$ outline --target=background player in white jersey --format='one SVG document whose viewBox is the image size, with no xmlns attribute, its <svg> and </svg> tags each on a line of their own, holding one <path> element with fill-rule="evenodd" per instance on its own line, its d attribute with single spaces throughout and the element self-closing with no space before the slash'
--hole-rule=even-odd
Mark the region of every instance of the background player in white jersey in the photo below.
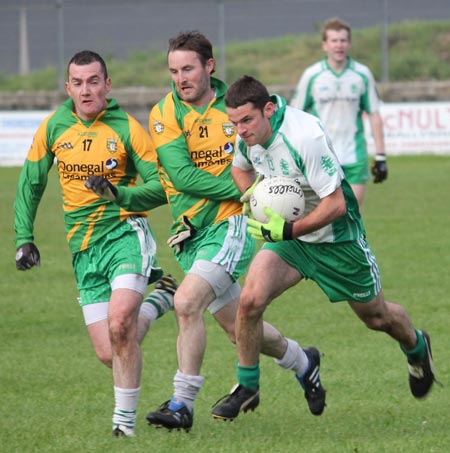
<svg viewBox="0 0 450 453">
<path fill-rule="evenodd" d="M 369 68 L 354 60 L 348 54 L 351 41 L 351 29 L 348 24 L 336 17 L 325 21 L 322 30 L 322 47 L 326 55 L 324 59 L 307 68 L 301 76 L 290 104 L 294 107 L 307 111 L 319 117 L 332 141 L 336 153 L 345 175 L 355 194 L 361 210 L 364 201 L 369 175 L 369 160 L 364 132 L 362 117 L 363 112 L 367 113 L 370 122 L 376 153 L 372 167 L 375 183 L 379 183 L 387 179 L 387 169 L 382 119 L 379 113 L 379 101 L 373 76 Z"/>
<path fill-rule="evenodd" d="M 415 329 L 402 306 L 385 301 L 382 293 L 377 262 L 365 238 L 365 232 L 355 197 L 344 176 L 329 140 L 317 118 L 299 110 L 286 106 L 285 100 L 278 96 L 271 96 L 260 82 L 246 75 L 230 86 L 225 99 L 227 112 L 238 133 L 236 154 L 233 160 L 232 175 L 237 187 L 248 197 L 248 189 L 257 173 L 265 177 L 286 176 L 297 180 L 305 193 L 306 215 L 293 223 L 288 223 L 268 208 L 269 221 L 266 225 L 249 218 L 248 229 L 255 238 L 268 241 L 256 255 L 251 264 L 241 294 L 236 323 L 236 335 L 238 355 L 238 381 L 241 372 L 258 374 L 259 348 L 263 313 L 273 299 L 303 279 L 312 279 L 319 285 L 331 302 L 346 301 L 368 328 L 386 333 L 399 342 L 408 362 L 410 390 L 416 398 L 425 397 L 434 381 L 429 335 L 423 331 Z M 214 409 L 216 413 L 227 413 L 242 405 L 242 381 L 240 387 Z M 257 392 L 257 388 L 246 389 L 247 395 Z"/>
</svg>

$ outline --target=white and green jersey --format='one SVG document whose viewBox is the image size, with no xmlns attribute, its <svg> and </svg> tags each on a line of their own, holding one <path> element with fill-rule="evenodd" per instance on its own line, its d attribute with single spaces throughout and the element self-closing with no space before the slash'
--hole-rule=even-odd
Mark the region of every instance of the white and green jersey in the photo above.
<svg viewBox="0 0 450 453">
<path fill-rule="evenodd" d="M 238 135 L 236 145 L 236 151 L 232 165 L 249 172 L 252 168 L 265 177 L 278 176 L 284 176 L 295 179 L 301 186 L 305 196 L 305 212 L 309 213 L 318 205 L 321 199 L 333 193 L 338 187 L 342 187 L 347 207 L 347 214 L 332 223 L 312 233 L 299 237 L 300 240 L 313 243 L 334 242 L 341 242 L 355 240 L 365 233 L 361 220 L 356 199 L 344 176 L 330 141 L 325 132 L 321 123 L 316 117 L 296 109 L 286 106 L 286 101 L 281 97 L 274 95 L 271 100 L 277 105 L 277 110 L 270 120 L 273 133 L 270 139 L 263 145 L 247 146 Z"/>
<path fill-rule="evenodd" d="M 311 113 L 320 118 L 332 142 L 341 165 L 350 165 L 368 158 L 362 118 L 362 112 L 372 113 L 379 110 L 379 102 L 374 79 L 370 69 L 349 57 L 346 68 L 339 74 L 333 71 L 325 59 L 318 62 L 306 69 L 300 79 L 290 104 L 292 106 Z"/>
</svg>

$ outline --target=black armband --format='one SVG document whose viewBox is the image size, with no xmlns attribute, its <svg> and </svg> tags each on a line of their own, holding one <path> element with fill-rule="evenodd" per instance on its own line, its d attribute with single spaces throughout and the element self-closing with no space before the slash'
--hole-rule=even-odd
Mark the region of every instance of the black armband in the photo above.
<svg viewBox="0 0 450 453">
<path fill-rule="evenodd" d="M 293 238 L 293 223 L 287 222 L 285 222 L 283 228 L 283 240 L 292 240 Z"/>
</svg>

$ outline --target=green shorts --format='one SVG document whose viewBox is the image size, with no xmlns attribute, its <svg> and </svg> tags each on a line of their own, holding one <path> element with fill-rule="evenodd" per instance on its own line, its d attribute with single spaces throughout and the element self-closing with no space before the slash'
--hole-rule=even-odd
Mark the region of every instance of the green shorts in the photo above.
<svg viewBox="0 0 450 453">
<path fill-rule="evenodd" d="M 193 238 L 185 241 L 182 252 L 175 254 L 176 258 L 186 275 L 196 260 L 206 260 L 223 266 L 229 275 L 235 280 L 246 272 L 256 249 L 256 242 L 251 235 L 246 232 L 246 217 L 239 215 L 233 216 L 221 222 L 199 230 Z"/>
<path fill-rule="evenodd" d="M 297 240 L 263 244 L 263 249 L 271 250 L 277 254 L 292 267 L 298 270 L 303 277 L 315 281 L 327 296 L 331 302 L 347 301 L 366 302 L 371 301 L 381 290 L 379 271 L 375 256 L 372 253 L 364 237 L 360 237 L 357 241 L 338 243 L 327 243 L 315 244 Z"/>
<path fill-rule="evenodd" d="M 83 251 L 75 253 L 72 261 L 80 297 L 80 306 L 101 302 L 109 302 L 111 294 L 111 283 L 117 276 L 129 274 L 138 274 L 149 278 L 150 282 L 154 281 L 162 275 L 162 270 L 156 266 L 156 242 L 145 217 L 130 217 L 115 229 L 98 241 L 91 247 Z"/>
<path fill-rule="evenodd" d="M 364 159 L 354 164 L 348 165 L 341 165 L 344 172 L 346 180 L 350 184 L 366 184 L 368 181 L 370 176 L 369 159 Z"/>
</svg>

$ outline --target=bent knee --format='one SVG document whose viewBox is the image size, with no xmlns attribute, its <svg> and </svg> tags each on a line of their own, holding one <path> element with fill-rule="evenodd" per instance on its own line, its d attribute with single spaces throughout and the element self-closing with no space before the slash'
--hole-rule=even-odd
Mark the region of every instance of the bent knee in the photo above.
<svg viewBox="0 0 450 453">
<path fill-rule="evenodd" d="M 174 310 L 177 316 L 177 317 L 188 318 L 197 316 L 202 315 L 203 311 L 201 309 L 200 304 L 196 303 L 192 300 L 175 296 L 174 301 Z"/>
<path fill-rule="evenodd" d="M 230 341 L 234 344 L 236 344 L 235 325 L 234 323 L 229 323 L 231 324 L 223 325 L 222 326 L 222 327 L 226 333 Z"/>
<path fill-rule="evenodd" d="M 368 328 L 375 331 L 381 331 L 385 332 L 389 331 L 389 324 L 384 317 L 374 315 L 376 316 L 373 316 L 362 318 L 362 320 L 366 326 Z"/>
<path fill-rule="evenodd" d="M 110 368 L 112 368 L 112 351 L 109 342 L 107 343 L 109 344 L 100 344 L 94 345 L 94 349 L 97 359 L 106 366 Z"/>
<path fill-rule="evenodd" d="M 264 299 L 254 291 L 243 289 L 240 297 L 239 304 L 239 311 L 241 315 L 246 316 L 255 316 L 260 315 L 264 312 L 266 304 Z"/>
<path fill-rule="evenodd" d="M 96 352 L 97 357 L 99 361 L 109 368 L 112 368 L 112 355 L 104 352 Z"/>
<path fill-rule="evenodd" d="M 128 322 L 124 319 L 110 319 L 109 326 L 109 333 L 112 344 L 122 343 L 126 341 L 129 335 L 129 326 Z"/>
</svg>

